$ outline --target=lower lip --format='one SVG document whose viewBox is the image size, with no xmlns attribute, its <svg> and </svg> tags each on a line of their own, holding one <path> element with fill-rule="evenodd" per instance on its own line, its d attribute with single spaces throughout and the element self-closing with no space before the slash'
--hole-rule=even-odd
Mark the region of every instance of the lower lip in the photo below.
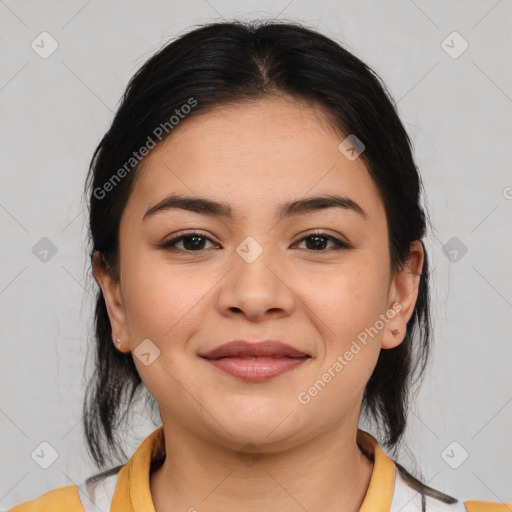
<svg viewBox="0 0 512 512">
<path fill-rule="evenodd" d="M 267 359 L 259 358 L 251 360 L 232 357 L 224 357 L 226 358 L 214 359 L 203 358 L 209 363 L 221 370 L 233 376 L 245 381 L 256 382 L 264 381 L 277 376 L 293 369 L 299 366 L 309 358 L 305 357 L 297 358 L 285 357 L 273 359 Z"/>
</svg>

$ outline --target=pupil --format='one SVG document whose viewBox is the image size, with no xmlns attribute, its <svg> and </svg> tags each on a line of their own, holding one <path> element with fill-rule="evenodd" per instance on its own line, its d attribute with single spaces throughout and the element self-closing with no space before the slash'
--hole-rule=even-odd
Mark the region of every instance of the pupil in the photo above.
<svg viewBox="0 0 512 512">
<path fill-rule="evenodd" d="M 201 245 L 201 239 L 204 244 L 203 236 L 193 235 L 185 238 L 184 239 L 184 247 L 187 249 L 197 249 L 199 245 L 200 247 Z M 191 244 L 189 242 L 192 240 L 196 241 L 195 242 Z M 199 239 L 199 244 L 198 242 Z"/>
<path fill-rule="evenodd" d="M 309 239 L 306 240 L 314 240 L 316 241 L 314 245 L 313 243 L 313 249 L 321 249 L 325 248 L 326 240 L 326 238 L 322 236 L 318 235 L 313 235 L 307 238 Z M 320 241 L 324 243 L 320 243 L 320 248 L 317 242 Z M 307 245 L 309 245 L 308 243 L 307 241 Z M 312 247 L 307 247 L 310 248 Z"/>
</svg>

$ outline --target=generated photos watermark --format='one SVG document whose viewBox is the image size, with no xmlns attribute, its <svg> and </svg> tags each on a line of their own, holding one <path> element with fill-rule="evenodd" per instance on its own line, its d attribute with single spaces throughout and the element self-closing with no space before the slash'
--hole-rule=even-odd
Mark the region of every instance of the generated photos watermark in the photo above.
<svg viewBox="0 0 512 512">
<path fill-rule="evenodd" d="M 362 349 L 360 343 L 366 346 L 368 342 L 368 337 L 374 338 L 379 332 L 383 330 L 386 324 L 395 317 L 398 312 L 402 310 L 402 305 L 396 301 L 392 306 L 392 308 L 387 310 L 386 313 L 381 314 L 372 326 L 366 328 L 358 334 L 357 338 L 352 341 L 350 348 L 338 356 L 325 372 L 307 390 L 299 392 L 297 396 L 299 403 L 305 405 L 311 402 L 311 400 L 321 392 L 332 379 L 336 377 Z"/>
<path fill-rule="evenodd" d="M 100 187 L 96 187 L 93 192 L 94 197 L 99 200 L 104 199 L 121 181 L 128 174 L 148 155 L 150 150 L 154 148 L 157 144 L 179 124 L 181 120 L 185 118 L 198 103 L 197 100 L 192 97 L 187 100 L 188 101 L 175 110 L 175 114 L 170 117 L 168 121 L 159 124 L 147 138 L 145 143 L 136 151 L 134 151 L 131 157 Z"/>
</svg>

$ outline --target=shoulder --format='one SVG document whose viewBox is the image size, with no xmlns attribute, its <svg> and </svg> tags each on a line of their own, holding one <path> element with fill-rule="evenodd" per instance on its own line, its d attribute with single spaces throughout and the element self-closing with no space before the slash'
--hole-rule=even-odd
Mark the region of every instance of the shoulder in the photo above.
<svg viewBox="0 0 512 512">
<path fill-rule="evenodd" d="M 395 481 L 393 497 L 390 512 L 505 512 L 512 512 L 512 504 L 472 500 L 466 501 L 462 501 L 423 484 L 413 477 L 399 464 L 395 463 L 397 470 L 395 474 Z"/>
<path fill-rule="evenodd" d="M 82 498 L 79 494 L 79 487 L 75 486 L 62 487 L 48 492 L 36 499 L 22 503 L 8 510 L 8 512 L 94 512 L 110 510 L 111 501 L 116 488 L 119 471 L 124 466 L 119 466 L 88 478 L 83 484 Z"/>
<path fill-rule="evenodd" d="M 503 503 L 482 501 L 470 500 L 464 502 L 465 506 L 467 512 L 512 512 L 512 503 Z"/>
<path fill-rule="evenodd" d="M 52 490 L 35 499 L 22 503 L 8 510 L 8 512 L 83 512 L 84 510 L 80 502 L 77 486 L 68 486 Z"/>
</svg>

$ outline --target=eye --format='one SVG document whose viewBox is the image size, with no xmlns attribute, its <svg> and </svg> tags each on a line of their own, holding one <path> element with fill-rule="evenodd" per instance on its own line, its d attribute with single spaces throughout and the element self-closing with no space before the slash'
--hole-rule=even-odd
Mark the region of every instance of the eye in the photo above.
<svg viewBox="0 0 512 512">
<path fill-rule="evenodd" d="M 182 234 L 168 240 L 161 244 L 160 247 L 164 249 L 171 250 L 190 252 L 198 252 L 206 249 L 204 247 L 206 241 L 212 242 L 210 243 L 215 244 L 210 238 L 199 232 L 195 231 L 187 234 Z M 176 246 L 181 243 L 183 244 L 182 248 Z"/>
<path fill-rule="evenodd" d="M 329 252 L 324 250 L 330 240 L 334 245 L 330 250 L 350 249 L 350 246 L 345 242 L 335 237 L 324 232 L 319 231 L 309 234 L 301 239 L 296 243 L 301 243 L 306 241 L 307 249 L 318 252 Z"/>
</svg>

